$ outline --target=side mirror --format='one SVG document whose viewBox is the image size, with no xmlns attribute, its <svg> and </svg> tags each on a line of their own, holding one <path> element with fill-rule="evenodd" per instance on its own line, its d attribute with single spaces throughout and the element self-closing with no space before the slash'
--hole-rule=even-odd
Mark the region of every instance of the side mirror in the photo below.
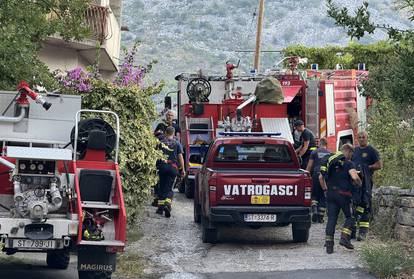
<svg viewBox="0 0 414 279">
<path fill-rule="evenodd" d="M 164 108 L 167 109 L 172 109 L 172 98 L 169 96 L 165 96 L 164 101 Z"/>
</svg>

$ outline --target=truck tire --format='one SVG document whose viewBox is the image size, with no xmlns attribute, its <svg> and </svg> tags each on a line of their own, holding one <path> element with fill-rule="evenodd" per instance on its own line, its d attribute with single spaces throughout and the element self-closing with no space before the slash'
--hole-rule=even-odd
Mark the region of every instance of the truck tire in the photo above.
<svg viewBox="0 0 414 279">
<path fill-rule="evenodd" d="M 213 228 L 208 226 L 209 221 L 208 220 L 207 218 L 203 217 L 201 217 L 201 223 L 202 235 L 202 239 L 203 243 L 209 243 L 213 244 L 217 243 L 217 238 L 218 232 L 217 228 Z"/>
<path fill-rule="evenodd" d="M 70 261 L 70 257 L 69 250 L 67 249 L 63 249 L 61 250 L 55 250 L 49 251 L 47 252 L 46 261 L 47 265 L 49 268 L 60 269 L 67 269 Z"/>
<path fill-rule="evenodd" d="M 296 226 L 298 225 L 292 224 L 292 229 L 293 241 L 297 243 L 303 243 L 308 241 L 309 237 L 309 228 L 300 227 Z"/>
<path fill-rule="evenodd" d="M 111 279 L 111 277 L 112 273 L 110 272 L 89 271 L 78 271 L 78 275 L 79 279 Z"/>
<path fill-rule="evenodd" d="M 185 187 L 185 196 L 189 199 L 195 198 L 194 197 L 194 191 L 195 185 L 194 181 L 192 181 L 186 180 Z"/>
</svg>

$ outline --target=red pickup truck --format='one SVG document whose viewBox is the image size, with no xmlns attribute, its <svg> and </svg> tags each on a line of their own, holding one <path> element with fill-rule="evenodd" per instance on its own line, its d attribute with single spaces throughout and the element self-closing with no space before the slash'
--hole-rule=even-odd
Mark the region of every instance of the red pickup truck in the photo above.
<svg viewBox="0 0 414 279">
<path fill-rule="evenodd" d="M 196 177 L 195 186 L 194 209 L 194 222 L 201 223 L 202 231 L 202 240 L 206 243 L 217 243 L 218 227 L 228 224 L 235 224 L 257 228 L 263 226 L 271 226 L 278 227 L 292 225 L 293 241 L 298 242 L 307 242 L 311 223 L 310 215 L 311 197 L 311 180 L 309 174 L 300 168 L 300 163 L 290 142 L 282 138 L 258 136 L 227 136 L 214 139 L 205 155 L 203 165 Z"/>
</svg>

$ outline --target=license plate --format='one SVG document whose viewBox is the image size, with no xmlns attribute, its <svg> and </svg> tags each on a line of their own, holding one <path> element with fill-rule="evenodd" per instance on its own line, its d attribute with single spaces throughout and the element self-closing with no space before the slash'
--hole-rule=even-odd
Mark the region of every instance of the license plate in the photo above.
<svg viewBox="0 0 414 279">
<path fill-rule="evenodd" d="M 270 196 L 251 196 L 251 204 L 270 204 Z"/>
<path fill-rule="evenodd" d="M 275 214 L 245 214 L 244 217 L 244 221 L 247 222 L 276 222 L 277 218 L 277 215 Z"/>
<path fill-rule="evenodd" d="M 55 249 L 56 247 L 56 241 L 52 240 L 38 240 L 20 239 L 14 239 L 13 242 L 13 248 L 17 248 L 34 249 Z"/>
</svg>

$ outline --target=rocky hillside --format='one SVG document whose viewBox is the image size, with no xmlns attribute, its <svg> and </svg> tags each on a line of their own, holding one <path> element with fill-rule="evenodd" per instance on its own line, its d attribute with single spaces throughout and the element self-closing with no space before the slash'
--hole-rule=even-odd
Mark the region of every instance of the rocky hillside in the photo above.
<svg viewBox="0 0 414 279">
<path fill-rule="evenodd" d="M 129 26 L 130 32 L 123 32 L 123 43 L 127 46 L 138 40 L 142 42 L 138 59 L 144 63 L 154 59 L 160 62 L 154 67 L 153 80 L 165 79 L 172 87 L 172 77 L 181 72 L 195 71 L 202 69 L 207 72 L 223 73 L 225 61 L 230 59 L 236 62 L 241 59 L 241 71 L 247 71 L 252 67 L 253 53 L 239 53 L 234 50 L 253 50 L 255 42 L 256 16 L 258 0 L 124 0 L 123 24 Z M 266 0 L 263 40 L 263 50 L 279 50 L 286 46 L 293 44 L 303 44 L 309 46 L 320 46 L 330 44 L 337 44 L 346 45 L 349 39 L 343 29 L 335 26 L 333 20 L 326 16 L 325 0 Z M 403 29 L 412 26 L 405 16 L 395 10 L 393 6 L 394 0 L 370 0 L 370 5 L 373 17 L 378 23 L 389 24 Z M 281 58 L 278 53 L 264 53 L 262 57 L 262 69 L 270 67 Z M 382 30 L 363 39 L 364 43 L 375 41 L 386 37 Z M 359 0 L 342 0 L 337 2 L 352 9 L 362 2 Z"/>
</svg>

